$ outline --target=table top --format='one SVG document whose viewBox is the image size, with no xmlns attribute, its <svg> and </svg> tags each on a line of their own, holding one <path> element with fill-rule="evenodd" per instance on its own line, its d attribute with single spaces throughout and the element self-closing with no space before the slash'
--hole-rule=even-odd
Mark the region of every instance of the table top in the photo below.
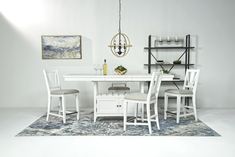
<svg viewBox="0 0 235 157">
<path fill-rule="evenodd" d="M 104 75 L 86 74 L 66 74 L 64 75 L 63 76 L 65 81 L 98 81 L 102 82 L 102 81 L 106 82 L 107 81 L 151 81 L 152 74 L 137 74 L 119 75 Z M 173 80 L 174 76 L 175 75 L 167 74 L 163 74 L 162 80 L 166 81 L 169 80 L 169 81 Z"/>
</svg>

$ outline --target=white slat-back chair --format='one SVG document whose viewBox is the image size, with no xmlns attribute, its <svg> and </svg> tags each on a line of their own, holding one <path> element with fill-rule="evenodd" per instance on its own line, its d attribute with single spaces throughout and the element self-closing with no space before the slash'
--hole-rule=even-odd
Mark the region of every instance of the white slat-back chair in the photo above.
<svg viewBox="0 0 235 157">
<path fill-rule="evenodd" d="M 126 131 L 126 126 L 129 125 L 147 125 L 149 129 L 149 133 L 151 134 L 152 133 L 151 122 L 152 121 L 156 122 L 157 126 L 157 129 L 160 130 L 158 115 L 158 98 L 160 87 L 162 76 L 160 73 L 153 72 L 149 88 L 148 93 L 131 93 L 127 94 L 124 98 L 124 109 L 123 107 L 124 115 L 124 131 Z M 127 115 L 128 111 L 127 111 L 129 103 L 133 103 L 131 104 L 136 105 L 135 108 L 135 118 L 134 122 L 127 122 Z M 138 104 L 144 105 L 145 103 L 146 107 L 147 115 L 147 119 L 140 118 L 143 121 L 141 122 L 136 121 L 139 120 L 137 112 L 138 112 Z M 151 115 L 150 106 L 152 103 L 154 106 L 154 115 Z M 142 105 L 142 112 L 144 112 L 143 109 L 144 108 Z"/>
<path fill-rule="evenodd" d="M 61 87 L 59 79 L 59 75 L 57 70 L 43 70 L 43 72 L 46 84 L 48 96 L 47 116 L 46 120 L 48 121 L 49 120 L 49 116 L 51 115 L 64 118 L 63 119 L 63 123 L 66 123 L 66 113 L 69 114 L 77 113 L 77 120 L 79 120 L 79 101 L 78 97 L 79 91 L 75 89 L 61 89 Z M 72 112 L 66 111 L 65 98 L 66 95 L 73 95 L 75 96 L 76 104 L 76 112 Z M 59 109 L 58 113 L 51 112 L 52 103 L 52 99 L 53 97 L 55 98 L 59 98 Z"/>
<path fill-rule="evenodd" d="M 196 69 L 187 69 L 184 82 L 183 89 L 169 89 L 165 91 L 164 102 L 164 119 L 167 119 L 167 112 L 172 113 L 168 111 L 168 97 L 176 97 L 177 101 L 176 106 L 176 122 L 179 123 L 179 121 L 180 117 L 184 116 L 185 117 L 189 115 L 194 115 L 195 117 L 196 122 L 197 120 L 196 101 L 196 93 L 199 76 L 200 70 Z M 188 98 L 192 98 L 192 106 L 189 106 L 185 104 L 182 105 L 181 102 L 183 100 L 184 103 L 186 101 L 184 101 L 186 97 Z M 185 113 L 181 115 L 180 113 L 181 107 L 183 108 L 183 113 Z M 192 110 L 194 111 L 190 113 L 186 113 L 186 110 Z M 181 99 L 182 97 L 183 99 Z"/>
</svg>

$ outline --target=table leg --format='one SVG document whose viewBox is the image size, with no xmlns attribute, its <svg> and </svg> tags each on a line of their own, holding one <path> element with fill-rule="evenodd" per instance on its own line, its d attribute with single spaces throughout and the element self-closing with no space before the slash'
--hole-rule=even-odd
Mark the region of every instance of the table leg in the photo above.
<svg viewBox="0 0 235 157">
<path fill-rule="evenodd" d="M 97 111 L 97 101 L 98 87 L 98 82 L 93 82 L 94 98 L 94 122 L 96 122 L 96 121 L 97 115 L 96 117 Z"/>
<path fill-rule="evenodd" d="M 144 104 L 141 104 L 141 117 L 143 123 L 144 120 Z M 140 82 L 140 92 L 143 93 L 144 93 L 144 82 Z"/>
</svg>

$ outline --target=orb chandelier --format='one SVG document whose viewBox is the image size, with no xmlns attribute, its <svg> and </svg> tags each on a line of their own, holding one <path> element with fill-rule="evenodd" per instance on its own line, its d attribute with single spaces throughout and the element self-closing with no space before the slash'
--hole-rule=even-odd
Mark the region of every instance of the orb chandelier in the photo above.
<svg viewBox="0 0 235 157">
<path fill-rule="evenodd" d="M 118 33 L 114 35 L 109 46 L 110 47 L 113 54 L 118 57 L 122 57 L 126 55 L 129 51 L 130 47 L 132 47 L 132 44 L 131 46 L 130 41 L 127 35 L 126 34 L 121 32 L 121 0 L 119 0 L 119 26 Z"/>
</svg>

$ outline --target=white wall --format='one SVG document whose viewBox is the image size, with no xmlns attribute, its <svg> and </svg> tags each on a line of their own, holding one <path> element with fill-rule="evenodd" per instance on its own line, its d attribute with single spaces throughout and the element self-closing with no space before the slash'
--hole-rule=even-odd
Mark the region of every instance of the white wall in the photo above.
<svg viewBox="0 0 235 157">
<path fill-rule="evenodd" d="M 108 62 L 110 72 L 116 65 L 123 65 L 128 68 L 130 73 L 139 72 L 143 73 L 147 71 L 142 65 L 147 62 L 147 56 L 143 49 L 147 44 L 147 38 L 149 34 L 172 35 L 192 34 L 197 40 L 196 58 L 197 68 L 201 68 L 201 73 L 198 91 L 198 106 L 206 108 L 210 107 L 229 108 L 235 107 L 235 98 L 232 91 L 235 87 L 233 81 L 235 77 L 233 66 L 234 53 L 235 23 L 233 16 L 235 12 L 235 1 L 231 0 L 176 0 L 123 0 L 122 23 L 122 29 L 130 37 L 133 47 L 128 55 L 123 58 L 118 58 L 112 55 L 112 54 L 107 46 L 111 39 L 118 29 L 118 0 L 41 0 L 36 1 L 24 0 L 19 1 L 15 0 L 0 0 L 0 74 L 0 107 L 46 107 L 46 90 L 42 73 L 42 68 L 56 68 L 63 72 L 76 71 L 82 73 L 88 73 L 93 72 L 93 63 L 102 63 L 105 57 Z M 40 36 L 45 34 L 59 35 L 68 34 L 78 34 L 83 36 L 83 60 L 41 60 L 41 53 Z M 81 104 L 85 107 L 92 107 L 92 84 L 88 82 L 82 83 L 71 83 L 63 82 L 64 86 L 69 87 L 77 87 L 81 92 Z"/>
</svg>

